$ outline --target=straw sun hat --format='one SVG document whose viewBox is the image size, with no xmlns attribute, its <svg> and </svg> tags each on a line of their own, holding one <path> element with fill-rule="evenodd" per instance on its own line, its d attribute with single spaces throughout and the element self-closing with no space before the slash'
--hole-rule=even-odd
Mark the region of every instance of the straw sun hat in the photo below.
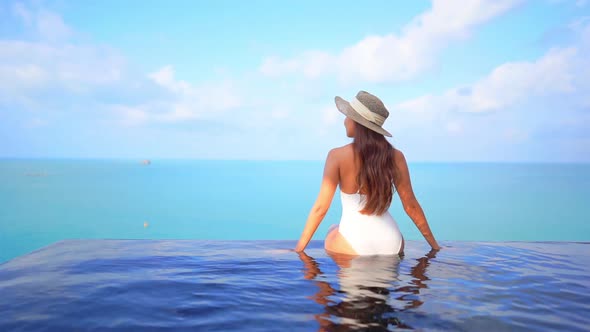
<svg viewBox="0 0 590 332">
<path fill-rule="evenodd" d="M 382 128 L 382 126 L 389 114 L 382 101 L 377 97 L 365 91 L 361 91 L 349 102 L 338 96 L 335 97 L 335 102 L 339 111 L 356 122 L 380 134 L 390 137 L 392 136 L 389 132 Z"/>
</svg>

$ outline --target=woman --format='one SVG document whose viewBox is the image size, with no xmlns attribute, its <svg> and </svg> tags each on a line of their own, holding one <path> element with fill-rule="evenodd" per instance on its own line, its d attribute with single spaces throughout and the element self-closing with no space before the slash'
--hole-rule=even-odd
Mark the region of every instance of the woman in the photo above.
<svg viewBox="0 0 590 332">
<path fill-rule="evenodd" d="M 337 186 L 341 187 L 342 215 L 339 226 L 332 225 L 325 240 L 325 249 L 330 253 L 353 255 L 382 255 L 403 254 L 404 240 L 395 221 L 388 211 L 394 190 L 397 190 L 405 211 L 434 250 L 440 249 L 430 229 L 422 209 L 413 192 L 406 160 L 402 152 L 394 148 L 384 137 L 392 135 L 381 127 L 389 113 L 380 99 L 366 91 L 360 91 L 354 99 L 348 102 L 339 97 L 335 98 L 336 106 L 346 117 L 344 123 L 348 137 L 354 138 L 353 143 L 330 150 L 325 165 L 323 179 L 318 197 L 309 214 L 305 228 L 294 250 L 300 252 L 304 250 L 329 209 Z"/>
</svg>

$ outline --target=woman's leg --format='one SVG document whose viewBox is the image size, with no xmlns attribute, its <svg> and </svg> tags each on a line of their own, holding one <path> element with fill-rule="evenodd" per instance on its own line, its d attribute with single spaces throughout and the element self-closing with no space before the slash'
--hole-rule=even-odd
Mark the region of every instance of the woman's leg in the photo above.
<svg viewBox="0 0 590 332">
<path fill-rule="evenodd" d="M 325 249 L 330 252 L 345 254 L 350 255 L 357 255 L 353 248 L 349 243 L 342 235 L 338 230 L 339 229 L 338 225 L 330 230 L 326 237 L 325 242 Z"/>
</svg>

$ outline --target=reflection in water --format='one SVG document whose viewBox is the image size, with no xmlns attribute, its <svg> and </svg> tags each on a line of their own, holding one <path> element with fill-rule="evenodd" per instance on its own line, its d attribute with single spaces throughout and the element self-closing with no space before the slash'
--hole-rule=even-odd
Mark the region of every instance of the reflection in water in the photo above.
<svg viewBox="0 0 590 332">
<path fill-rule="evenodd" d="M 425 282 L 429 280 L 425 273 L 430 259 L 435 257 L 437 251 L 431 251 L 424 256 L 418 259 L 418 263 L 411 269 L 412 280 L 410 285 L 394 288 L 394 283 L 399 280 L 399 266 L 401 259 L 397 256 L 359 256 L 355 257 L 331 254 L 332 258 L 339 268 L 337 275 L 340 289 L 335 289 L 329 282 L 321 280 L 317 277 L 323 274 L 317 261 L 303 252 L 298 254 L 304 265 L 304 277 L 309 280 L 313 280 L 319 289 L 312 299 L 317 303 L 324 306 L 324 313 L 314 315 L 320 326 L 320 331 L 342 331 L 364 329 L 368 329 L 376 331 L 387 330 L 388 326 L 412 329 L 412 327 L 405 324 L 395 317 L 393 313 L 419 307 L 423 302 L 416 299 L 421 289 L 427 287 Z M 394 308 L 390 303 L 395 300 L 407 303 L 401 308 Z"/>
</svg>

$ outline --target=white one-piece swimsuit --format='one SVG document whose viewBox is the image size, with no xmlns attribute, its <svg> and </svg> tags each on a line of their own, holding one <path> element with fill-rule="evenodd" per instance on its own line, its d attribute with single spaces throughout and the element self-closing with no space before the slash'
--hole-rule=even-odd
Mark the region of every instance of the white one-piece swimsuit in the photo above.
<svg viewBox="0 0 590 332">
<path fill-rule="evenodd" d="M 364 201 L 365 195 L 358 193 L 352 194 L 348 194 L 341 191 L 342 214 L 339 226 L 339 231 L 349 243 L 358 255 L 391 255 L 398 254 L 402 245 L 402 235 L 396 222 L 388 211 L 380 215 L 367 215 L 360 213 L 364 206 Z"/>
</svg>

